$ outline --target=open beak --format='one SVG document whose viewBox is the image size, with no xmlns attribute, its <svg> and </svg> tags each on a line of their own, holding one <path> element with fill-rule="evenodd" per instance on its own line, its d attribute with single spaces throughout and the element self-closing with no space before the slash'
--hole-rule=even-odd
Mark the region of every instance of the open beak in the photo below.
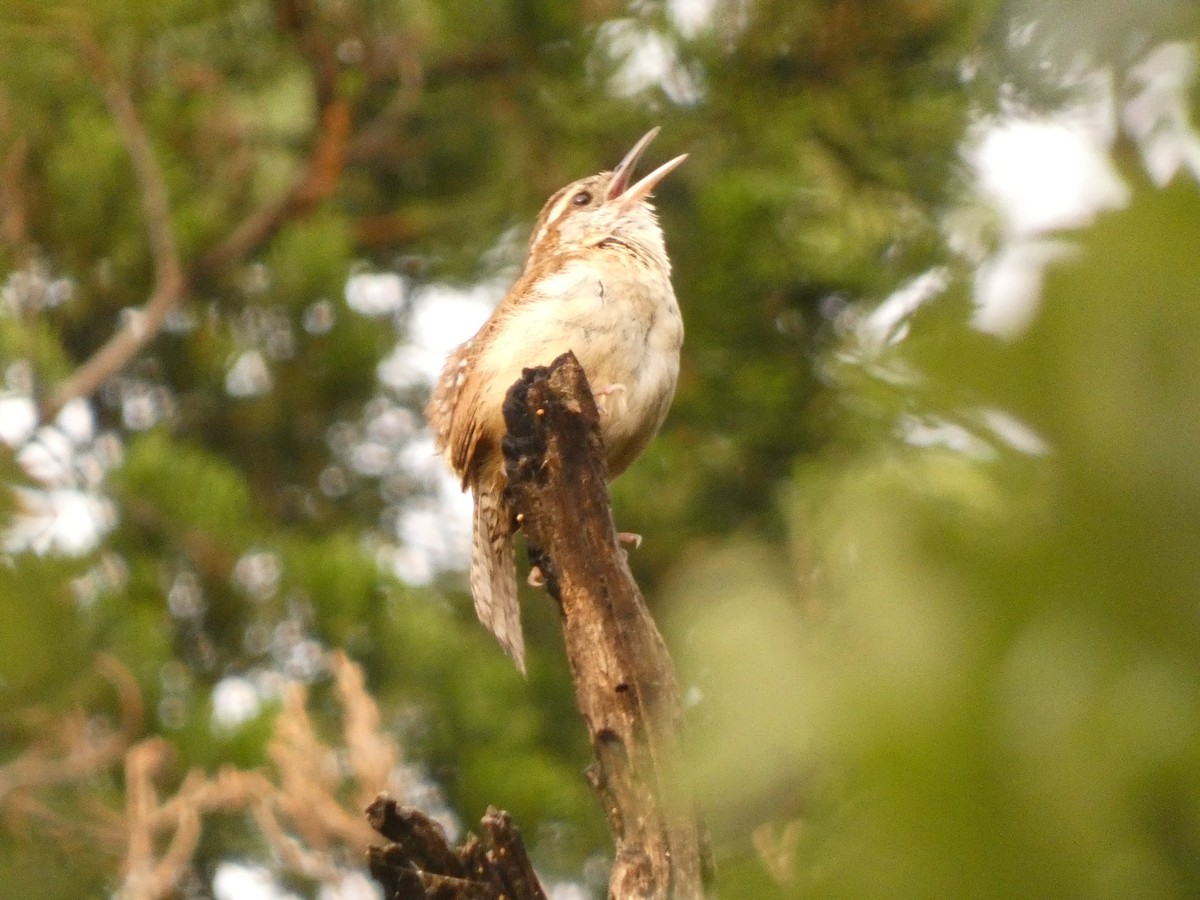
<svg viewBox="0 0 1200 900">
<path fill-rule="evenodd" d="M 663 178 L 686 160 L 687 154 L 681 155 L 665 163 L 632 185 L 630 183 L 636 165 L 645 150 L 658 134 L 660 129 L 656 127 L 645 134 L 630 150 L 617 166 L 607 192 L 606 200 L 619 202 L 623 209 L 633 205 L 646 198 Z"/>
</svg>

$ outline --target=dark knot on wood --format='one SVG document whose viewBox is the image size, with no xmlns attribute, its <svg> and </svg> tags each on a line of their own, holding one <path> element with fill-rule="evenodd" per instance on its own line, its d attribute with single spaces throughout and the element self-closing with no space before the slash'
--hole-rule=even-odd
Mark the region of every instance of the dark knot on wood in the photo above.
<svg viewBox="0 0 1200 900">
<path fill-rule="evenodd" d="M 572 352 L 557 357 L 549 366 L 527 368 L 508 391 L 503 408 L 507 431 L 501 445 L 505 460 L 510 506 L 518 517 L 517 525 L 524 529 L 530 562 L 539 568 L 545 578 L 547 591 L 562 604 L 556 561 L 545 552 L 556 517 L 530 516 L 524 508 L 541 502 L 533 494 L 543 495 L 554 481 L 561 482 L 566 472 L 578 480 L 578 495 L 572 498 L 556 495 L 569 502 L 591 499 L 587 509 L 579 508 L 578 517 L 598 515 L 609 520 L 604 455 L 599 430 L 599 414 L 584 371 Z"/>
<path fill-rule="evenodd" d="M 521 378 L 510 387 L 502 408 L 507 430 L 502 446 L 507 468 L 516 472 L 516 481 L 539 478 L 539 470 L 547 458 L 551 441 L 558 443 L 557 453 L 572 449 L 573 463 L 587 463 L 586 456 L 599 460 L 602 468 L 603 454 L 598 430 L 599 414 L 584 371 L 573 354 L 569 352 L 555 359 L 551 365 L 524 369 Z"/>
</svg>

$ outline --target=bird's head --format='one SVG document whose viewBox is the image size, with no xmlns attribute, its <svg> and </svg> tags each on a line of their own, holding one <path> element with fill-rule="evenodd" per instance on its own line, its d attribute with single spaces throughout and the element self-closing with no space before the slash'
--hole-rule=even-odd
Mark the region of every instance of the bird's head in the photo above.
<svg viewBox="0 0 1200 900">
<path fill-rule="evenodd" d="M 580 179 L 559 190 L 544 205 L 533 230 L 526 259 L 526 268 L 542 259 L 563 252 L 578 252 L 613 240 L 641 249 L 662 252 L 662 235 L 649 197 L 656 185 L 687 158 L 686 154 L 675 157 L 634 183 L 633 174 L 640 157 L 660 131 L 656 126 L 637 142 L 614 169 Z"/>
</svg>

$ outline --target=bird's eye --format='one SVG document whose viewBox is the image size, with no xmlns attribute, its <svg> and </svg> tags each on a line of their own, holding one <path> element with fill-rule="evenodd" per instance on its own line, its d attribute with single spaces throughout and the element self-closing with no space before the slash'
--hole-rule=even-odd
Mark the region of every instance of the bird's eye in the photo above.
<svg viewBox="0 0 1200 900">
<path fill-rule="evenodd" d="M 584 189 L 575 194 L 572 200 L 573 205 L 582 207 L 588 205 L 592 200 L 592 194 Z"/>
</svg>

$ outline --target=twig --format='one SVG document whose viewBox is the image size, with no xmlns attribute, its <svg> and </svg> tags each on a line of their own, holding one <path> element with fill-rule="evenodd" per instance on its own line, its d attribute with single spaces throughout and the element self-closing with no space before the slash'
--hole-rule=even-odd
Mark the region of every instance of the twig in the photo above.
<svg viewBox="0 0 1200 900">
<path fill-rule="evenodd" d="M 22 261 L 29 256 L 28 214 L 24 180 L 29 154 L 29 140 L 22 134 L 14 139 L 0 166 L 0 242 L 11 248 L 16 259 Z M 10 113 L 3 98 L 0 94 L 0 114 Z"/>
<path fill-rule="evenodd" d="M 355 783 L 355 793 L 376 792 L 382 785 L 362 783 L 362 772 L 345 773 L 327 764 L 336 751 L 320 741 L 306 710 L 306 691 L 294 685 L 276 722 L 270 753 L 275 765 L 274 780 L 261 772 L 225 767 L 212 777 L 197 769 L 190 771 L 173 796 L 160 801 L 154 786 L 168 758 L 170 746 L 159 739 L 150 739 L 133 746 L 126 755 L 126 830 L 120 897 L 124 900 L 154 900 L 175 895 L 198 846 L 202 817 L 215 812 L 248 811 L 266 843 L 285 870 L 319 881 L 334 881 L 341 860 L 360 854 L 372 836 L 366 821 L 339 805 L 348 780 Z M 363 672 L 339 652 L 329 659 L 343 711 L 344 754 L 351 757 L 380 752 L 379 744 L 391 740 L 378 727 L 378 710 L 363 688 Z M 396 746 L 381 751 L 390 760 L 399 758 Z"/>
<path fill-rule="evenodd" d="M 200 257 L 193 269 L 194 278 L 208 277 L 240 261 L 261 245 L 289 219 L 308 213 L 318 204 L 332 194 L 338 183 L 345 163 L 345 152 L 351 124 L 351 112 L 348 102 L 336 99 L 321 111 L 320 126 L 309 162 L 285 195 L 264 205 L 250 213 L 227 238 Z"/>
<path fill-rule="evenodd" d="M 114 686 L 120 707 L 118 725 L 101 731 L 84 710 L 55 724 L 52 735 L 0 768 L 0 816 L 9 828 L 31 820 L 50 832 L 62 847 L 73 834 L 86 833 L 80 853 L 102 851 L 121 857 L 119 899 L 152 900 L 179 895 L 179 885 L 193 863 L 205 815 L 247 811 L 259 825 L 267 845 L 284 868 L 312 879 L 333 881 L 348 860 L 359 858 L 373 836 L 362 816 L 341 806 L 346 797 L 404 788 L 394 771 L 382 772 L 382 763 L 399 759 L 399 749 L 380 726 L 378 708 L 365 689 L 362 670 L 339 652 L 329 659 L 343 713 L 342 747 L 327 746 L 318 736 L 305 708 L 306 693 L 300 686 L 290 693 L 276 721 L 272 745 L 273 773 L 225 766 L 212 776 L 197 768 L 188 772 L 173 794 L 162 797 L 158 787 L 176 749 L 159 736 L 133 742 L 144 726 L 143 702 L 135 677 L 121 662 L 104 654 L 97 658 L 96 669 Z M 94 781 L 123 763 L 124 804 L 118 813 L 94 796 Z M 42 801 L 39 790 L 74 787 L 81 803 L 63 814 Z M 327 763 L 338 757 L 368 761 L 348 772 Z"/>
<path fill-rule="evenodd" d="M 43 402 L 40 413 L 43 421 L 52 419 L 60 409 L 73 399 L 91 394 L 132 359 L 160 330 L 169 312 L 186 295 L 187 283 L 172 230 L 167 188 L 148 136 L 139 118 L 127 85 L 118 75 L 98 42 L 87 32 L 79 32 L 76 37 L 81 50 L 103 92 L 106 103 L 117 124 L 130 159 L 138 187 L 154 270 L 154 282 L 150 297 L 140 311 L 130 316 L 117 333 L 82 365 Z"/>
<path fill-rule="evenodd" d="M 32 749 L 0 767 L 0 809 L 7 805 L 12 795 L 62 784 L 67 784 L 88 778 L 108 769 L 120 760 L 143 725 L 144 715 L 140 692 L 135 679 L 128 669 L 114 657 L 104 654 L 97 657 L 96 668 L 113 686 L 117 692 L 120 705 L 120 719 L 118 728 L 99 737 L 83 728 L 67 728 L 71 733 L 68 751 L 58 758 L 41 749 Z"/>
<path fill-rule="evenodd" d="M 362 669 L 351 662 L 342 651 L 330 653 L 330 667 L 333 673 L 339 701 L 343 711 L 343 731 L 346 748 L 346 763 L 361 790 L 357 800 L 361 803 L 374 796 L 390 779 L 398 761 L 397 747 L 381 727 L 379 708 L 367 691 Z"/>
<path fill-rule="evenodd" d="M 118 77 L 102 48 L 91 35 L 81 31 L 76 37 L 117 123 L 133 167 L 140 194 L 155 273 L 154 285 L 147 303 L 40 404 L 41 421 L 50 421 L 70 400 L 90 395 L 127 364 L 159 333 L 170 310 L 184 298 L 191 285 L 242 261 L 290 220 L 308 213 L 335 191 L 345 165 L 352 120 L 350 103 L 336 96 L 336 57 L 316 29 L 304 24 L 297 26 L 308 44 L 316 81 L 315 90 L 320 106 L 318 131 L 307 165 L 285 194 L 251 212 L 224 240 L 199 257 L 186 273 L 181 263 L 171 227 L 168 195 L 162 174 L 125 82 Z"/>
</svg>

